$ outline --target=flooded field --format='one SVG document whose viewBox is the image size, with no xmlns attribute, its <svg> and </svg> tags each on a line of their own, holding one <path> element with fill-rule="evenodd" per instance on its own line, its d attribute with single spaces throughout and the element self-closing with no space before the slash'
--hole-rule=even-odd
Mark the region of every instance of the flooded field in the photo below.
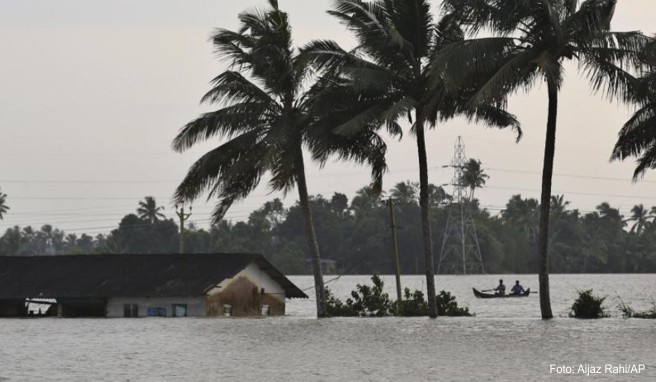
<svg viewBox="0 0 656 382">
<path fill-rule="evenodd" d="M 540 321 L 537 295 L 522 299 L 476 300 L 470 288 L 487 289 L 497 283 L 498 276 L 438 276 L 438 290 L 446 289 L 456 295 L 460 305 L 468 306 L 476 318 L 396 318 L 364 319 L 352 318 L 314 319 L 314 301 L 294 300 L 288 303 L 287 317 L 252 319 L 201 318 L 167 319 L 61 319 L 53 318 L 0 320 L 0 380 L 19 381 L 206 381 L 229 380 L 252 381 L 355 381 L 488 381 L 583 380 L 588 379 L 616 381 L 656 379 L 656 320 L 623 319 L 616 309 L 618 295 L 637 310 L 650 308 L 655 297 L 656 275 L 552 275 L 552 297 L 555 320 Z M 588 321 L 566 318 L 577 289 L 591 288 L 598 294 L 607 296 L 612 318 Z M 337 296 L 344 298 L 359 283 L 369 282 L 368 277 L 345 276 L 328 284 Z M 525 286 L 537 289 L 537 276 L 505 276 L 506 285 L 519 278 Z M 423 288 L 423 277 L 406 275 L 402 280 L 410 288 Z M 302 288 L 312 287 L 311 277 L 291 277 Z M 393 277 L 385 277 L 386 286 L 393 295 Z M 587 377 L 586 372 L 598 370 L 600 374 Z M 634 372 L 639 365 L 645 365 L 639 374 Z"/>
</svg>

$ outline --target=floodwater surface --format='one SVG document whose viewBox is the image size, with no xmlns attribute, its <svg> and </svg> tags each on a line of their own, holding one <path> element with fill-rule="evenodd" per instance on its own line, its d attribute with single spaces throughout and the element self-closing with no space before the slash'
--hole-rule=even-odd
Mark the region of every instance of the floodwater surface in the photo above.
<svg viewBox="0 0 656 382">
<path fill-rule="evenodd" d="M 0 381 L 215 381 L 222 380 L 261 381 L 519 381 L 570 380 L 647 381 L 656 380 L 656 320 L 624 319 L 616 308 L 619 298 L 639 311 L 651 308 L 655 297 L 656 275 L 551 275 L 552 305 L 556 318 L 549 321 L 539 320 L 539 298 L 477 300 L 470 288 L 486 289 L 496 286 L 499 276 L 437 276 L 437 289 L 451 291 L 461 306 L 468 306 L 476 316 L 467 318 L 336 318 L 316 320 L 313 299 L 288 301 L 287 316 L 249 319 L 223 318 L 66 319 L 52 318 L 0 320 Z M 599 320 L 577 320 L 566 317 L 577 290 L 590 288 L 606 298 L 611 318 Z M 369 277 L 344 276 L 327 284 L 339 298 L 346 298 L 357 283 L 370 283 Z M 537 276 L 505 276 L 504 281 L 509 286 L 518 277 L 526 287 L 537 290 Z M 426 289 L 422 276 L 403 276 L 404 287 Z M 301 288 L 311 288 L 312 277 L 290 277 Z M 394 297 L 394 277 L 384 276 L 386 291 Z M 305 292 L 313 298 L 313 289 Z M 335 277 L 325 276 L 327 282 Z"/>
</svg>

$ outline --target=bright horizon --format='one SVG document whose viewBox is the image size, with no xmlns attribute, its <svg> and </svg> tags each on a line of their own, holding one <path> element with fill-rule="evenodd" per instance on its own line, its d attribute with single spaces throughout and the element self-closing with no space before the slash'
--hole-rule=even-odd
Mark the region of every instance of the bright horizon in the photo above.
<svg viewBox="0 0 656 382">
<path fill-rule="evenodd" d="M 234 30 L 238 26 L 237 14 L 245 9 L 266 6 L 266 1 L 241 2 L 154 0 L 133 1 L 65 0 L 55 2 L 7 0 L 0 3 L 0 84 L 0 124 L 4 138 L 0 143 L 0 188 L 7 196 L 8 212 L 0 223 L 0 233 L 14 225 L 39 227 L 48 223 L 69 233 L 109 233 L 124 215 L 135 212 L 139 201 L 152 194 L 169 218 L 175 217 L 170 197 L 191 164 L 216 143 L 202 145 L 181 155 L 173 152 L 169 145 L 181 126 L 212 106 L 198 104 L 210 80 L 226 68 L 214 55 L 208 38 L 215 26 Z M 630 115 L 630 109 L 591 94 L 587 81 L 579 77 L 575 66 L 569 65 L 561 93 L 553 194 L 564 194 L 572 209 L 589 212 L 604 201 L 627 215 L 634 204 L 656 205 L 656 177 L 650 171 L 642 182 L 632 184 L 634 162 L 608 163 L 608 159 L 620 128 Z M 439 185 L 451 182 L 452 170 L 441 168 L 450 162 L 456 137 L 463 136 L 468 157 L 480 159 L 490 177 L 486 188 L 476 191 L 481 205 L 496 214 L 513 194 L 539 198 L 547 107 L 545 86 L 536 86 L 530 93 L 513 96 L 508 109 L 522 122 L 524 137 L 518 145 L 512 131 L 498 131 L 457 119 L 439 126 L 427 135 L 430 183 Z M 280 6 L 290 14 L 297 47 L 317 38 L 331 38 L 348 47 L 352 43 L 351 34 L 325 12 L 331 3 L 325 0 L 310 2 L 280 0 Z M 356 190 L 369 183 L 368 168 L 342 163 L 329 163 L 324 170 L 309 165 L 308 184 L 310 194 L 329 197 L 336 191 L 352 198 Z M 419 179 L 416 150 L 413 139 L 407 135 L 401 143 L 390 139 L 385 191 L 402 181 Z M 648 0 L 620 0 L 613 25 L 614 30 L 640 30 L 652 36 L 656 31 L 652 21 L 656 3 Z M 225 219 L 244 220 L 263 203 L 283 194 L 270 193 L 264 181 L 252 196 L 230 208 Z M 206 228 L 214 203 L 202 199 L 195 202 L 191 221 Z M 284 201 L 288 208 L 297 198 L 295 190 Z"/>
</svg>

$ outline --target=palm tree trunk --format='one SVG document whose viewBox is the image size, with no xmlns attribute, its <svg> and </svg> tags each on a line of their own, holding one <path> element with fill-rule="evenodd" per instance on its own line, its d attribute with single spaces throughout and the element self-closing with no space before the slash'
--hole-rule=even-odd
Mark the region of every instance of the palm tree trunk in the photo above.
<svg viewBox="0 0 656 382">
<path fill-rule="evenodd" d="M 553 318 L 550 302 L 549 287 L 548 241 L 553 167 L 555 152 L 556 129 L 557 125 L 558 97 L 558 90 L 557 85 L 548 80 L 548 90 L 549 102 L 548 117 L 544 159 L 543 166 L 539 234 L 539 246 L 538 251 L 539 255 L 538 264 L 539 277 L 540 307 L 543 320 Z"/>
<path fill-rule="evenodd" d="M 309 247 L 314 279 L 316 299 L 317 309 L 317 318 L 327 317 L 327 309 L 322 271 L 321 268 L 320 254 L 310 207 L 304 168 L 303 154 L 299 147 L 299 152 L 297 160 L 297 184 L 300 202 L 305 218 L 306 233 Z"/>
<path fill-rule="evenodd" d="M 424 243 L 425 270 L 427 285 L 428 315 L 432 318 L 437 317 L 436 293 L 435 288 L 433 249 L 429 216 L 428 174 L 428 170 L 426 149 L 423 113 L 419 107 L 416 111 L 416 124 L 415 128 L 416 132 L 420 175 L 420 201 L 423 245 Z"/>
</svg>

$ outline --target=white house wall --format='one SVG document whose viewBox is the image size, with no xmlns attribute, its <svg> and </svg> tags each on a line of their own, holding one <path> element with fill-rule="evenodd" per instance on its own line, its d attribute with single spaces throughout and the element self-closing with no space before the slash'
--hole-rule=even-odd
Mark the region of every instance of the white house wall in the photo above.
<svg viewBox="0 0 656 382">
<path fill-rule="evenodd" d="M 187 316 L 206 316 L 205 301 L 205 297 L 180 297 L 178 298 L 170 297 L 164 298 L 112 298 L 108 299 L 107 308 L 107 317 L 124 317 L 124 304 L 137 304 L 139 307 L 138 312 L 140 317 L 148 317 L 148 308 L 162 308 L 166 309 L 166 317 L 173 317 L 173 304 L 187 304 Z"/>
</svg>

